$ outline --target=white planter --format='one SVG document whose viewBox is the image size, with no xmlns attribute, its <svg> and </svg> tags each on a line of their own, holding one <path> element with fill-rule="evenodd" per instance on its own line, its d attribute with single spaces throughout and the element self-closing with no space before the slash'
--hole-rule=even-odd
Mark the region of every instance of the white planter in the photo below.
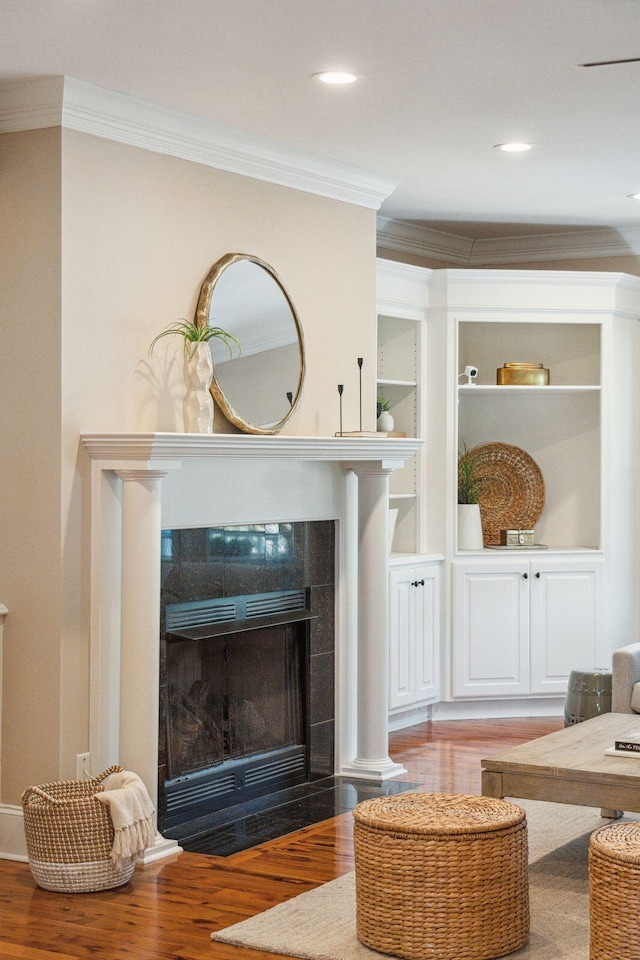
<svg viewBox="0 0 640 960">
<path fill-rule="evenodd" d="M 392 432 L 394 429 L 394 417 L 387 411 L 382 411 L 377 421 L 377 430 L 380 432 Z"/>
<path fill-rule="evenodd" d="M 481 520 L 480 509 L 479 504 L 458 504 L 457 509 L 457 527 L 458 549 L 463 550 L 473 550 L 482 549 L 484 545 Z"/>
<path fill-rule="evenodd" d="M 185 432 L 192 433 L 209 434 L 213 433 L 213 420 L 214 414 L 213 399 L 209 389 L 211 385 L 213 376 L 213 363 L 209 342 L 188 342 L 184 358 L 183 373 L 186 389 L 186 393 L 183 404 L 184 422 Z"/>
</svg>

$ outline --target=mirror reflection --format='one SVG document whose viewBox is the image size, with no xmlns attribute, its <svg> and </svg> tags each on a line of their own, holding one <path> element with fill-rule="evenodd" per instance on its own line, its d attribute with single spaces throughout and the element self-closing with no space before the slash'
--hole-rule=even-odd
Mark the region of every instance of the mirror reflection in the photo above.
<svg viewBox="0 0 640 960">
<path fill-rule="evenodd" d="M 294 412 L 300 397 L 304 373 L 304 353 L 302 333 L 295 309 L 276 273 L 269 265 L 255 257 L 239 254 L 229 254 L 213 266 L 202 286 L 196 317 L 196 323 L 220 327 L 234 336 L 240 344 L 241 352 L 234 347 L 231 354 L 224 342 L 214 338 L 211 343 L 214 366 L 214 379 L 211 387 L 215 399 L 227 419 L 246 432 L 263 433 L 277 433 Z"/>
</svg>

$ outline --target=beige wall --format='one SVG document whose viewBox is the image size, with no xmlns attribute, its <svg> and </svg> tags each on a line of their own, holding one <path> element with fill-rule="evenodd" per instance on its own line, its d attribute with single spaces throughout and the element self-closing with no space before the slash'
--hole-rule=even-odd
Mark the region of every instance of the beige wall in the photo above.
<svg viewBox="0 0 640 960">
<path fill-rule="evenodd" d="M 0 531 L 0 593 L 9 610 L 4 632 L 4 676 L 2 770 L 4 779 L 15 785 L 10 795 L 14 803 L 19 797 L 19 785 L 35 772 L 47 778 L 58 773 L 61 579 L 60 323 L 61 295 L 60 264 L 61 183 L 60 130 L 5 134 L 0 165 L 0 229 L 3 241 L 0 262 L 0 355 L 3 364 L 0 379 Z"/>
<path fill-rule="evenodd" d="M 27 784 L 75 774 L 75 754 L 88 749 L 89 685 L 89 554 L 88 497 L 89 465 L 79 446 L 79 431 L 182 430 L 180 345 L 164 338 L 151 359 L 147 351 L 152 338 L 175 318 L 192 316 L 202 280 L 214 261 L 230 251 L 252 253 L 274 266 L 296 306 L 305 335 L 308 374 L 300 409 L 286 432 L 298 434 L 333 434 L 338 427 L 337 382 L 345 383 L 345 429 L 358 427 L 358 356 L 364 356 L 363 393 L 370 400 L 367 427 L 374 430 L 375 372 L 375 212 L 70 131 L 54 130 L 4 136 L 2 219 L 13 254 L 3 262 L 3 294 L 0 332 L 3 362 L 11 371 L 2 386 L 3 427 L 3 550 L 0 559 L 0 600 L 10 608 L 5 624 L 4 737 L 2 760 L 2 802 L 15 804 Z M 15 321 L 36 325 L 35 389 L 25 386 L 21 363 L 26 337 L 16 329 Z"/>
</svg>

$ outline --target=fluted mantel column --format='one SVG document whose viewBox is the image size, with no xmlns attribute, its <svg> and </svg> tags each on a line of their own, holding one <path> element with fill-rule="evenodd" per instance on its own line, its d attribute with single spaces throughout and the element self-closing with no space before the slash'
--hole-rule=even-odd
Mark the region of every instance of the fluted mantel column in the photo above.
<svg viewBox="0 0 640 960">
<path fill-rule="evenodd" d="M 383 780 L 405 773 L 406 769 L 388 757 L 388 692 L 389 660 L 388 633 L 389 614 L 388 605 L 388 511 L 389 475 L 399 464 L 379 461 L 350 464 L 358 479 L 358 644 L 357 667 L 357 755 L 348 766 L 352 775 Z"/>
<path fill-rule="evenodd" d="M 138 468 L 116 470 L 122 481 L 122 535 L 119 761 L 124 768 L 136 772 L 145 784 L 157 810 L 158 798 L 159 678 L 160 589 L 161 563 L 161 484 L 167 470 Z M 156 859 L 166 845 L 177 849 L 177 841 L 168 841 L 158 833 L 153 849 L 145 852 L 143 860 Z"/>
</svg>

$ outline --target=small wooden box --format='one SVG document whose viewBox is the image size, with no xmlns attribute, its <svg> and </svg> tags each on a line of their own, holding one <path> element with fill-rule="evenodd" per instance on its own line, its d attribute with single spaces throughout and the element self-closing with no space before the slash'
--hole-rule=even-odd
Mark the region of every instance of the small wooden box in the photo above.
<svg viewBox="0 0 640 960">
<path fill-rule="evenodd" d="M 504 546 L 534 546 L 535 540 L 535 530 L 500 530 L 500 544 Z"/>
</svg>

